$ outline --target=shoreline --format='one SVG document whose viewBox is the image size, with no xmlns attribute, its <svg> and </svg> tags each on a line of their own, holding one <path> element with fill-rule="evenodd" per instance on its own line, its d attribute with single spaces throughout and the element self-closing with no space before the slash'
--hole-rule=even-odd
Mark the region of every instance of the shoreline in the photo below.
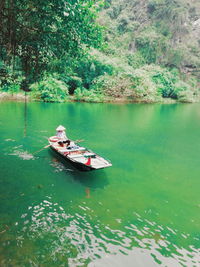
<svg viewBox="0 0 200 267">
<path fill-rule="evenodd" d="M 29 95 L 24 93 L 13 93 L 1 92 L 0 95 L 0 101 L 12 101 L 21 102 L 26 100 L 30 101 L 31 100 Z"/>
<path fill-rule="evenodd" d="M 168 98 L 162 98 L 161 101 L 150 101 L 139 99 L 135 100 L 131 99 L 131 100 L 124 97 L 115 98 L 107 97 L 102 101 L 88 101 L 87 99 L 77 100 L 72 96 L 71 96 L 65 101 L 61 103 L 65 103 L 71 102 L 88 103 L 102 103 L 121 104 L 169 104 L 188 103 L 199 103 L 200 101 L 197 100 L 193 102 L 190 102 L 178 101 L 174 99 Z M 13 93 L 13 94 L 5 92 L 1 92 L 0 95 L 0 102 L 5 101 L 22 102 L 27 101 L 31 102 L 50 103 L 60 103 L 58 102 L 47 102 L 35 100 L 28 95 L 28 92 L 27 94 L 23 93 Z"/>
</svg>

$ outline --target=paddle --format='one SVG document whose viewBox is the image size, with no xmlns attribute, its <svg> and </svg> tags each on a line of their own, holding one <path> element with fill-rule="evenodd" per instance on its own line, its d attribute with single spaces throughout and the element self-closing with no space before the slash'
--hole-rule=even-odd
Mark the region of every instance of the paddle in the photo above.
<svg viewBox="0 0 200 267">
<path fill-rule="evenodd" d="M 41 151 L 49 147 L 51 145 L 48 145 L 44 147 L 43 148 L 32 153 L 32 155 L 33 155 L 40 152 Z"/>
<path fill-rule="evenodd" d="M 84 139 L 79 139 L 72 142 L 77 143 L 85 141 Z"/>
</svg>

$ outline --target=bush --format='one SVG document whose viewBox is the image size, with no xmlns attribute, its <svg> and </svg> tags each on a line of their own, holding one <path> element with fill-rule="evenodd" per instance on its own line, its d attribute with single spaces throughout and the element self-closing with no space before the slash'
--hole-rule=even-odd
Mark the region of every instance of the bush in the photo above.
<svg viewBox="0 0 200 267">
<path fill-rule="evenodd" d="M 156 84 L 153 81 L 151 75 L 152 75 L 152 71 L 154 68 L 154 66 L 148 65 L 141 68 L 136 69 L 133 73 L 132 75 L 133 77 L 132 79 L 133 83 L 133 87 L 136 94 L 136 97 L 142 100 L 149 102 L 156 102 L 161 100 L 160 95 L 158 92 Z"/>
<path fill-rule="evenodd" d="M 0 90 L 4 92 L 10 93 L 11 94 L 15 94 L 20 92 L 21 84 L 21 83 L 23 79 L 23 77 L 19 77 L 15 79 L 11 79 L 8 81 L 7 79 L 6 83 L 5 83 L 1 81 L 0 82 Z"/>
<path fill-rule="evenodd" d="M 165 70 L 161 69 L 152 74 L 152 78 L 153 82 L 157 85 L 157 92 L 163 96 L 161 97 L 168 98 L 173 98 L 177 99 L 177 92 L 175 89 L 175 84 L 177 80 L 177 77 L 171 73 Z"/>
<path fill-rule="evenodd" d="M 0 63 L 0 89 L 1 91 L 10 93 L 12 94 L 21 92 L 20 91 L 22 81 L 23 83 L 24 77 L 21 75 L 23 74 L 19 71 L 17 71 L 13 72 L 12 68 L 10 66 L 6 66 L 1 60 Z"/>
<path fill-rule="evenodd" d="M 185 102 L 194 102 L 195 97 L 197 97 L 197 96 L 199 92 L 198 92 L 196 84 L 189 80 L 187 83 L 181 80 L 177 69 L 173 69 L 170 71 L 164 68 L 156 67 L 156 68 L 151 71 L 150 70 L 150 75 L 152 79 L 152 80 L 156 86 L 158 95 L 160 95 L 165 98 L 171 98 L 179 100 Z"/>
<path fill-rule="evenodd" d="M 178 81 L 175 85 L 175 92 L 176 90 L 177 97 L 180 102 L 195 102 L 195 100 L 197 100 L 198 91 L 197 91 L 196 87 L 192 87 L 191 85 L 186 83 L 182 81 Z"/>
<path fill-rule="evenodd" d="M 135 69 L 140 67 L 144 65 L 146 64 L 144 63 L 146 63 L 144 58 L 143 57 L 140 52 L 135 52 L 137 53 L 130 53 L 127 55 L 128 63 L 131 66 Z"/>
<path fill-rule="evenodd" d="M 101 90 L 103 94 L 117 98 L 122 96 L 125 95 L 125 91 L 127 91 L 130 89 L 131 83 L 129 80 L 124 74 L 112 75 L 111 75 L 106 74 L 95 80 L 93 88 L 94 88 L 97 90 Z"/>
<path fill-rule="evenodd" d="M 82 81 L 82 85 L 77 86 L 80 87 L 84 87 L 87 89 L 89 89 L 92 85 L 95 78 L 104 74 L 105 73 L 109 73 L 110 75 L 113 71 L 113 67 L 110 65 L 101 63 L 99 60 L 92 56 L 87 58 L 87 57 L 80 60 L 79 64 L 76 69 L 76 72 L 79 77 L 81 77 Z"/>
<path fill-rule="evenodd" d="M 128 19 L 126 18 L 121 18 L 118 25 L 117 29 L 120 34 L 121 34 L 125 33 L 128 29 L 129 23 L 130 23 Z"/>
<path fill-rule="evenodd" d="M 180 68 L 182 64 L 185 59 L 184 60 L 185 56 L 185 52 L 186 53 L 183 48 L 177 49 L 170 48 L 167 52 L 165 58 L 164 58 L 162 63 L 166 66 L 172 68 Z"/>
<path fill-rule="evenodd" d="M 38 100 L 42 100 L 45 102 L 63 102 L 68 94 L 68 87 L 61 81 L 52 76 L 45 76 L 43 80 L 35 83 L 30 86 L 32 93 L 33 98 L 37 99 Z"/>
<path fill-rule="evenodd" d="M 0 86 L 0 89 L 1 91 L 10 93 L 12 94 L 21 92 L 20 91 L 20 81 L 19 83 L 15 81 L 11 82 L 10 82 Z"/>
<path fill-rule="evenodd" d="M 112 3 L 112 0 L 105 0 L 104 3 L 104 8 L 106 9 L 110 7 Z"/>
<path fill-rule="evenodd" d="M 96 90 L 100 90 L 102 94 L 116 98 L 122 97 L 126 97 L 137 101 L 154 102 L 162 101 L 162 97 L 165 98 L 170 98 L 177 99 L 181 101 L 186 101 L 191 102 L 198 93 L 198 92 L 193 89 L 196 87 L 189 84 L 180 80 L 179 74 L 177 70 L 168 71 L 170 70 L 154 65 L 146 65 L 142 67 L 137 69 L 132 69 L 132 73 L 125 73 L 119 72 L 114 75 L 110 75 L 106 74 L 96 79 L 93 88 Z"/>
<path fill-rule="evenodd" d="M 88 90 L 84 88 L 77 88 L 74 93 L 75 100 L 78 101 L 96 102 L 103 102 L 104 98 L 104 96 L 100 91 L 92 90 Z"/>
<path fill-rule="evenodd" d="M 112 6 L 114 7 L 110 10 L 109 10 L 108 14 L 110 17 L 110 18 L 114 20 L 115 19 L 117 19 L 120 14 L 122 10 L 122 5 L 115 5 L 117 6 Z"/>
<path fill-rule="evenodd" d="M 167 44 L 166 40 L 164 36 L 158 33 L 153 29 L 146 29 L 146 30 L 142 32 L 136 37 L 135 42 L 136 47 L 141 54 L 145 60 L 147 64 L 155 63 L 159 61 L 160 58 L 166 50 L 167 46 Z"/>
</svg>

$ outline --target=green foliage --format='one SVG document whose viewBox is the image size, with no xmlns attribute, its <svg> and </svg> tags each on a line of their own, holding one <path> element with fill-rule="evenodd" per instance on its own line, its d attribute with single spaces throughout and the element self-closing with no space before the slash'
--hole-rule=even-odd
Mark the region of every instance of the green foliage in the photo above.
<svg viewBox="0 0 200 267">
<path fill-rule="evenodd" d="M 69 90 L 69 94 L 74 94 L 74 91 L 78 88 L 83 88 L 90 89 L 93 83 L 94 79 L 95 79 L 99 76 L 104 75 L 102 74 L 107 73 L 111 74 L 113 71 L 113 66 L 104 63 L 99 60 L 96 56 L 86 55 L 79 60 L 80 61 L 69 68 L 59 75 L 59 77 L 63 82 L 67 84 Z"/>
<path fill-rule="evenodd" d="M 110 7 L 112 3 L 112 0 L 105 0 L 104 3 L 104 8 L 106 9 Z"/>
<path fill-rule="evenodd" d="M 96 1 L 88 0 L 32 1 L 18 0 L 14 1 L 4 0 L 1 5 L 0 20 L 0 87 L 2 91 L 17 92 L 21 89 L 28 89 L 28 85 L 31 84 L 32 94 L 35 99 L 52 102 L 56 101 L 63 102 L 68 94 L 73 95 L 77 101 L 87 101 L 98 102 L 104 101 L 105 97 L 120 98 L 127 98 L 135 100 L 152 102 L 159 101 L 163 98 L 171 98 L 183 101 L 192 101 L 198 97 L 198 84 L 193 84 L 190 80 L 191 74 L 199 75 L 200 62 L 199 58 L 200 52 L 198 40 L 199 34 L 197 16 L 199 10 L 196 2 L 185 0 L 150 0 L 146 1 L 128 0 L 104 0 Z M 102 42 L 102 27 L 95 22 L 100 22 L 104 27 L 106 43 Z M 88 49 L 94 46 L 98 49 Z M 97 11 L 101 12 L 97 18 Z"/>
<path fill-rule="evenodd" d="M 129 20 L 126 18 L 121 18 L 119 22 L 117 30 L 118 30 L 118 32 L 122 34 L 123 33 L 127 31 L 128 30 Z"/>
<path fill-rule="evenodd" d="M 0 87 L 0 91 L 7 92 L 11 94 L 18 93 L 20 92 L 20 83 L 15 82 L 11 82 L 6 84 L 5 84 L 1 86 Z"/>
<path fill-rule="evenodd" d="M 85 48 L 90 46 L 99 47 L 101 43 L 102 35 L 101 27 L 95 23 L 96 15 L 96 7 L 98 4 L 91 0 L 71 0 L 67 1 L 63 0 L 56 1 L 52 0 L 44 1 L 36 0 L 32 1 L 28 0 L 17 0 L 15 1 L 5 0 L 1 2 L 0 25 L 0 56 L 2 60 L 13 67 L 17 65 L 23 70 L 24 74 L 29 81 L 34 81 L 40 78 L 42 71 L 55 72 L 58 65 L 60 66 L 64 62 L 74 61 L 81 57 Z"/>
<path fill-rule="evenodd" d="M 10 66 L 6 66 L 1 60 L 0 62 L 0 90 L 6 92 L 13 94 L 16 93 L 20 92 L 21 84 L 24 79 L 20 71 L 13 73 L 13 71 Z"/>
<path fill-rule="evenodd" d="M 135 69 L 140 67 L 144 65 L 145 65 L 146 62 L 144 58 L 141 54 L 140 52 L 136 52 L 134 53 L 130 53 L 127 55 L 128 63 L 131 66 Z"/>
<path fill-rule="evenodd" d="M 44 79 L 31 85 L 32 92 L 32 96 L 37 100 L 42 100 L 45 102 L 61 102 L 65 101 L 68 94 L 68 89 L 66 85 L 61 81 L 52 76 L 45 76 Z"/>
<path fill-rule="evenodd" d="M 102 16 L 100 20 L 107 29 L 106 38 L 108 46 L 102 52 L 107 55 L 118 57 L 131 66 L 136 69 L 147 64 L 158 64 L 164 67 L 175 68 L 182 72 L 199 77 L 199 73 L 200 61 L 198 60 L 200 53 L 198 41 L 199 31 L 198 13 L 200 12 L 200 5 L 198 1 L 178 0 L 150 0 L 146 1 L 126 0 L 115 0 L 107 10 L 102 12 Z"/>
<path fill-rule="evenodd" d="M 100 89 L 104 95 L 110 96 L 116 98 L 121 98 L 125 97 L 136 101 L 140 101 L 155 102 L 160 101 L 164 98 L 169 98 L 176 99 L 182 101 L 188 101 L 190 102 L 195 99 L 195 94 L 198 95 L 197 89 L 195 91 L 195 85 L 192 86 L 191 83 L 187 83 L 180 80 L 179 74 L 177 70 L 170 71 L 164 68 L 159 67 L 155 65 L 146 65 L 136 69 L 132 69 L 132 73 L 123 73 L 119 72 L 112 75 L 106 74 L 97 78 L 94 84 L 93 89 Z"/>
<path fill-rule="evenodd" d="M 136 70 L 134 74 L 135 78 L 137 78 L 138 84 L 135 89 L 138 93 L 138 89 L 143 95 L 155 97 L 155 99 L 160 96 L 164 98 L 169 98 L 176 99 L 182 101 L 186 101 L 191 102 L 191 100 L 195 98 L 195 94 L 198 95 L 197 89 L 193 86 L 192 86 L 191 82 L 186 83 L 180 79 L 179 73 L 176 69 L 169 71 L 169 70 L 152 65 L 145 66 L 140 69 Z"/>
<path fill-rule="evenodd" d="M 103 102 L 104 100 L 104 95 L 100 92 L 97 90 L 98 91 L 92 90 L 88 90 L 84 88 L 77 88 L 74 93 L 74 98 L 76 101 L 80 101 L 95 102 Z"/>
<path fill-rule="evenodd" d="M 168 98 L 176 98 L 177 100 L 177 90 L 175 90 L 175 84 L 177 80 L 177 76 L 172 73 L 167 71 L 159 70 L 154 74 L 152 75 L 152 79 L 155 84 L 156 84 L 158 89 L 156 90 L 163 96 L 161 97 Z"/>
<path fill-rule="evenodd" d="M 192 84 L 192 81 L 188 81 L 190 82 L 189 84 L 182 81 L 178 81 L 175 85 L 175 91 L 177 94 L 177 98 L 178 98 L 180 102 L 191 102 L 191 103 L 196 101 L 199 100 L 199 92 L 196 83 L 194 84 Z"/>
<path fill-rule="evenodd" d="M 114 6 L 113 6 L 111 10 L 108 11 L 108 13 L 111 19 L 117 19 L 120 14 L 122 10 L 122 6 L 120 5 L 116 5 Z"/>
<path fill-rule="evenodd" d="M 87 57 L 78 62 L 80 63 L 79 64 L 75 70 L 78 76 L 81 77 L 82 81 L 82 87 L 84 87 L 88 89 L 92 86 L 94 79 L 106 73 L 112 74 L 113 73 L 113 69 L 112 65 L 106 64 L 104 64 L 94 57 Z"/>
<path fill-rule="evenodd" d="M 167 55 L 165 59 L 163 60 L 166 60 L 165 65 L 166 65 L 173 68 L 176 67 L 176 68 L 180 68 L 181 64 L 182 66 L 182 61 L 184 56 L 184 52 L 183 49 L 174 49 L 170 48 L 172 49 L 168 49 Z"/>
<path fill-rule="evenodd" d="M 165 53 L 167 46 L 166 40 L 165 40 L 164 36 L 163 36 L 159 34 L 155 31 L 151 29 L 147 29 L 139 34 L 135 39 L 135 43 L 136 47 L 143 57 L 148 64 L 155 63 L 159 62 L 160 57 Z"/>
<path fill-rule="evenodd" d="M 179 31 L 179 33 L 183 30 L 185 26 L 184 27 L 183 20 L 184 22 L 186 15 L 187 17 L 187 8 L 186 1 L 182 0 L 172 0 L 174 1 L 168 0 L 149 0 L 148 5 L 148 11 L 154 19 L 156 21 L 160 21 L 160 25 L 159 23 L 161 30 L 165 23 L 169 27 L 172 34 L 174 34 Z"/>
<path fill-rule="evenodd" d="M 127 97 L 131 98 L 135 97 L 135 93 L 133 89 L 133 85 L 131 80 L 131 76 L 127 74 L 123 73 L 117 73 L 119 74 L 110 75 L 106 74 L 96 79 L 94 83 L 93 88 L 97 90 L 98 89 L 100 90 L 101 88 L 102 93 L 108 96 L 115 97 L 113 98 Z"/>
</svg>

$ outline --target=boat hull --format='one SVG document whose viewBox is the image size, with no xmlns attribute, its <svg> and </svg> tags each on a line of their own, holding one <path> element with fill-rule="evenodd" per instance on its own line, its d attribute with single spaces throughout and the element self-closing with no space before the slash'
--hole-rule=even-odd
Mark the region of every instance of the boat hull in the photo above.
<svg viewBox="0 0 200 267">
<path fill-rule="evenodd" d="M 64 161 L 68 161 L 70 163 L 76 168 L 82 171 L 88 171 L 101 169 L 106 168 L 112 166 L 111 162 L 110 161 L 105 159 L 99 155 L 88 149 L 84 147 L 77 145 L 75 141 L 70 140 L 70 144 L 65 144 L 64 142 L 60 142 L 58 137 L 57 136 L 53 136 L 48 139 L 51 149 L 57 153 Z"/>
<path fill-rule="evenodd" d="M 81 171 L 89 171 L 96 170 L 96 169 L 90 166 L 88 166 L 84 164 L 76 162 L 73 161 L 66 156 L 65 156 L 55 149 L 54 147 L 50 146 L 50 147 L 52 150 L 53 151 L 65 161 L 71 164 L 77 169 Z"/>
</svg>

